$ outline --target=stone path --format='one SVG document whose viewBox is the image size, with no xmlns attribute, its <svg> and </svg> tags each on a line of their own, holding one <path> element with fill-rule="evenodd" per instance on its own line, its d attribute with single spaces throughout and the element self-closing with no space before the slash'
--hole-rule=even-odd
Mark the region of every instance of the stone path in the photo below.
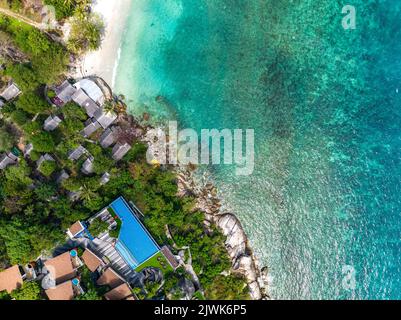
<svg viewBox="0 0 401 320">
<path fill-rule="evenodd" d="M 64 41 L 59 37 L 55 35 L 48 32 L 46 24 L 40 23 L 37 22 L 27 17 L 17 13 L 5 8 L 0 7 L 0 14 L 1 14 L 14 18 L 40 30 L 48 35 L 51 39 L 64 45 Z"/>
</svg>

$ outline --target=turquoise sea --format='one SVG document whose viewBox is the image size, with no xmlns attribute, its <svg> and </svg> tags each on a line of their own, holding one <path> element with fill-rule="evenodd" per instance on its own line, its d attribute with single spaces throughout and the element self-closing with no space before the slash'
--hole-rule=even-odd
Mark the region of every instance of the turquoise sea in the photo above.
<svg viewBox="0 0 401 320">
<path fill-rule="evenodd" d="M 388 299 L 401 298 L 401 4 L 398 0 L 352 0 L 357 10 L 357 26 L 355 30 L 343 30 L 341 8 L 349 1 L 336 0 L 134 0 L 124 35 L 115 89 L 126 96 L 131 112 L 137 115 L 148 112 L 156 122 L 178 119 L 181 127 L 200 128 L 255 128 L 255 173 L 249 177 L 236 177 L 232 167 L 214 167 L 209 169 L 224 201 L 226 210 L 235 212 L 241 219 L 259 258 L 269 268 L 272 279 L 270 294 L 277 299 Z M 344 268 L 351 271 L 348 278 L 343 274 Z M 355 287 L 348 281 L 355 275 Z"/>
</svg>

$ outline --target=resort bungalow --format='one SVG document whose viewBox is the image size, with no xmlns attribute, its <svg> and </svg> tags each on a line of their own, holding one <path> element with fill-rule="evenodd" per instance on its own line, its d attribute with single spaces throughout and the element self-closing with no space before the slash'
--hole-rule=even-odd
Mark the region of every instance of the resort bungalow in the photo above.
<svg viewBox="0 0 401 320">
<path fill-rule="evenodd" d="M 81 145 L 80 146 L 73 150 L 69 152 L 68 157 L 68 159 L 73 161 L 77 160 L 84 154 L 88 154 L 88 150 Z"/>
<path fill-rule="evenodd" d="M 101 126 L 104 129 L 108 128 L 117 118 L 118 116 L 114 112 L 108 111 L 110 112 L 105 112 L 104 110 L 100 109 L 95 113 L 94 117 L 96 120 Z"/>
<path fill-rule="evenodd" d="M 30 155 L 34 148 L 32 143 L 30 143 L 26 145 L 24 149 L 24 157 L 26 157 Z"/>
<path fill-rule="evenodd" d="M 4 170 L 7 166 L 12 165 L 14 165 L 18 163 L 18 157 L 11 152 L 10 152 L 3 154 L 0 158 L 0 170 Z"/>
<path fill-rule="evenodd" d="M 103 148 L 107 148 L 114 144 L 117 141 L 119 132 L 120 131 L 119 127 L 111 127 L 106 130 L 105 130 L 101 136 L 99 141 L 101 145 Z"/>
<path fill-rule="evenodd" d="M 45 290 L 45 292 L 49 300 L 54 300 L 58 301 L 67 300 L 73 300 L 74 296 L 75 296 L 73 288 L 73 284 L 71 280 L 70 280 L 61 284 L 49 289 Z"/>
<path fill-rule="evenodd" d="M 107 184 L 110 181 L 111 175 L 107 172 L 103 174 L 100 180 L 100 184 L 103 185 Z"/>
<path fill-rule="evenodd" d="M 44 126 L 44 130 L 47 131 L 54 131 L 59 125 L 62 121 L 58 116 L 56 116 L 50 115 L 45 121 Z"/>
<path fill-rule="evenodd" d="M 81 195 L 81 191 L 69 191 L 67 194 L 68 198 L 73 202 L 78 201 L 80 199 Z"/>
<path fill-rule="evenodd" d="M 9 268 L 5 270 L 0 272 L 0 292 L 5 291 L 9 293 L 19 288 L 23 285 L 23 279 L 18 265 Z"/>
<path fill-rule="evenodd" d="M 121 160 L 128 152 L 131 148 L 131 146 L 127 143 L 118 143 L 113 147 L 112 154 L 112 158 L 117 161 Z"/>
<path fill-rule="evenodd" d="M 135 300 L 135 297 L 130 286 L 128 284 L 121 276 L 110 267 L 108 267 L 101 275 L 97 281 L 97 285 L 102 286 L 107 285 L 112 289 L 103 296 L 108 300 L 123 300 L 129 297 L 133 297 Z"/>
<path fill-rule="evenodd" d="M 87 248 L 83 253 L 81 257 L 83 261 L 89 270 L 92 272 L 100 271 L 105 265 L 105 264 L 102 259 L 101 259 L 89 249 Z"/>
<path fill-rule="evenodd" d="M 82 79 L 80 80 L 74 84 L 74 86 L 78 91 L 80 90 L 84 91 L 87 96 L 93 101 L 100 106 L 104 105 L 105 97 L 101 89 L 96 83 L 96 82 L 90 79 Z"/>
<path fill-rule="evenodd" d="M 62 170 L 58 175 L 56 180 L 57 184 L 59 184 L 64 183 L 62 182 L 66 180 L 70 177 L 68 173 L 64 170 Z"/>
<path fill-rule="evenodd" d="M 58 106 L 62 106 L 71 101 L 73 96 L 76 92 L 77 91 L 75 87 L 73 87 L 66 79 L 60 86 L 55 89 L 56 96 L 53 100 L 53 104 L 54 103 Z"/>
<path fill-rule="evenodd" d="M 105 98 L 102 91 L 99 87 L 94 81 L 87 79 L 83 79 L 72 85 L 66 80 L 60 86 L 55 89 L 56 96 L 52 101 L 58 106 L 62 106 L 71 101 L 73 101 L 85 109 L 89 117 L 93 117 L 94 114 L 104 102 Z"/>
<path fill-rule="evenodd" d="M 161 252 L 167 260 L 168 262 L 175 271 L 179 266 L 179 264 L 178 262 L 170 250 L 167 246 L 163 246 L 160 251 L 162 251 Z"/>
<path fill-rule="evenodd" d="M 104 295 L 105 299 L 108 300 L 137 300 L 134 295 L 130 286 L 126 283 L 124 283 L 108 292 Z"/>
<path fill-rule="evenodd" d="M 85 109 L 89 117 L 94 117 L 95 113 L 99 111 L 105 100 L 104 94 L 98 85 L 93 81 L 89 79 L 83 79 L 74 84 L 75 92 L 71 97 L 73 101 Z"/>
<path fill-rule="evenodd" d="M 85 128 L 81 131 L 81 135 L 85 137 L 86 138 L 93 134 L 94 133 L 99 129 L 101 128 L 101 125 L 93 118 L 89 119 L 85 122 Z"/>
<path fill-rule="evenodd" d="M 42 286 L 45 290 L 46 294 L 50 300 L 71 300 L 77 294 L 81 293 L 82 289 L 79 285 L 79 280 L 75 278 L 77 274 L 77 269 L 81 267 L 83 264 L 79 258 L 76 250 L 71 250 L 44 262 L 45 268 L 43 269 L 49 273 L 42 279 Z"/>
<path fill-rule="evenodd" d="M 72 239 L 79 237 L 85 230 L 85 227 L 79 220 L 72 225 L 70 227 L 67 231 L 67 234 L 71 240 Z"/>
<path fill-rule="evenodd" d="M 125 283 L 125 280 L 115 271 L 110 267 L 108 267 L 101 275 L 97 281 L 97 285 L 102 286 L 106 285 L 113 289 L 114 288 L 120 286 L 120 285 Z"/>
<path fill-rule="evenodd" d="M 63 283 L 75 277 L 76 275 L 76 268 L 73 263 L 73 256 L 70 252 L 66 252 L 56 257 L 51 259 L 44 262 L 46 269 L 50 275 L 53 280 L 58 284 Z"/>
<path fill-rule="evenodd" d="M 80 106 L 85 109 L 86 112 L 89 117 L 93 117 L 98 110 L 100 109 L 98 105 L 82 90 L 80 89 L 72 96 L 72 100 Z"/>
<path fill-rule="evenodd" d="M 15 83 L 11 83 L 0 95 L 6 102 L 10 101 L 16 98 L 21 92 L 20 90 Z"/>
<path fill-rule="evenodd" d="M 4 170 L 7 166 L 12 165 L 17 163 L 17 157 L 15 157 L 12 153 L 8 153 L 0 156 L 0 170 Z"/>
<path fill-rule="evenodd" d="M 95 157 L 91 156 L 86 159 L 86 160 L 83 164 L 81 170 L 81 172 L 85 174 L 85 175 L 89 175 L 93 173 L 94 171 L 94 158 Z"/>
</svg>

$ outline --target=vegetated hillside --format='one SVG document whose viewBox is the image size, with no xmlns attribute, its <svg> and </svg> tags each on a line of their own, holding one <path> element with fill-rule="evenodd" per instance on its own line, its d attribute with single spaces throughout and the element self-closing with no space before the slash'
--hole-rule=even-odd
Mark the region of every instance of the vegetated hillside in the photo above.
<svg viewBox="0 0 401 320">
<path fill-rule="evenodd" d="M 0 16 L 0 31 L 7 35 L 11 45 L 17 47 L 24 57 L 23 62 L 14 61 L 3 55 L 4 68 L 0 74 L 3 80 L 13 79 L 23 92 L 14 103 L 6 104 L 2 110 L 3 119 L 0 125 L 0 147 L 7 149 L 11 147 L 6 140 L 21 148 L 29 142 L 33 144 L 34 150 L 28 158 L 21 156 L 19 164 L 0 171 L 0 268 L 13 264 L 29 262 L 37 257 L 42 250 L 49 250 L 65 239 L 65 230 L 75 221 L 87 218 L 119 196 L 122 195 L 136 203 L 144 213 L 146 226 L 158 242 L 190 247 L 195 271 L 198 275 L 208 298 L 219 299 L 248 298 L 248 292 L 243 280 L 234 275 L 222 276 L 229 273 L 230 265 L 222 234 L 215 228 L 207 229 L 203 224 L 204 217 L 202 212 L 192 210 L 194 202 L 191 197 L 177 198 L 176 175 L 167 169 L 147 164 L 145 157 L 146 146 L 138 141 L 122 161 L 116 164 L 110 157 L 110 151 L 88 141 L 79 134 L 86 116 L 81 108 L 71 103 L 57 110 L 46 101 L 43 88 L 45 84 L 54 84 L 62 79 L 69 57 L 67 49 L 49 39 L 39 31 L 16 20 Z M 72 162 L 67 159 L 67 152 L 80 144 L 84 145 L 95 158 L 95 168 L 93 176 L 85 176 L 80 173 L 81 161 Z M 61 114 L 65 120 L 53 133 L 42 130 L 44 120 L 52 113 Z M 37 170 L 36 162 L 45 152 L 53 155 L 56 161 L 50 170 Z M 163 289 L 166 295 L 174 291 L 182 271 L 168 275 Z M 55 184 L 55 174 L 65 168 L 72 176 L 61 185 Z M 111 181 L 103 186 L 99 183 L 100 175 L 107 171 L 111 173 Z M 68 196 L 68 192 L 80 192 L 79 201 L 72 202 Z M 166 225 L 170 231 L 172 240 L 166 236 Z M 172 298 L 179 298 L 175 292 Z"/>
</svg>

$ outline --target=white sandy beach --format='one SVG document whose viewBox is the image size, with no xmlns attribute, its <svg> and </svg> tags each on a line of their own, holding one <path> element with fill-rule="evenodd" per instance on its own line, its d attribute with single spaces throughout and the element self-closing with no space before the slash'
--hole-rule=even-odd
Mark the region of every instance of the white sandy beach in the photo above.
<svg viewBox="0 0 401 320">
<path fill-rule="evenodd" d="M 95 74 L 101 77 L 109 83 L 113 88 L 115 79 L 115 75 L 118 63 L 119 50 L 124 30 L 125 22 L 129 14 L 132 3 L 132 0 L 93 0 L 93 4 L 92 7 L 94 12 L 100 15 L 104 22 L 105 26 L 105 32 L 101 47 L 98 51 L 90 52 L 84 56 L 81 68 L 82 75 L 87 76 Z"/>
</svg>

